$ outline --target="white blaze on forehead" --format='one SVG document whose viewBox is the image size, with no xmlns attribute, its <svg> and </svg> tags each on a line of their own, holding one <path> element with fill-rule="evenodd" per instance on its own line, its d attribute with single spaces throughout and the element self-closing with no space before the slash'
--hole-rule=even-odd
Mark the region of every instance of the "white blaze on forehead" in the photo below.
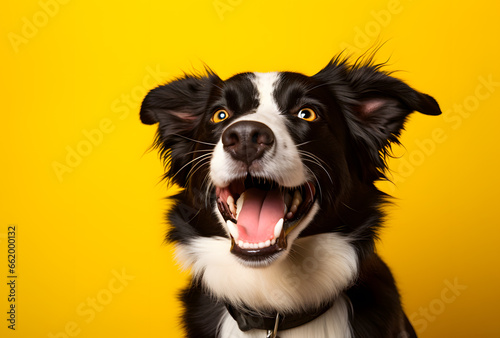
<svg viewBox="0 0 500 338">
<path fill-rule="evenodd" d="M 279 73 L 275 72 L 269 73 L 254 73 L 255 77 L 253 81 L 259 93 L 259 106 L 256 112 L 270 113 L 279 114 L 279 108 L 277 105 L 273 95 L 275 90 L 275 86 L 279 79 Z"/>
<path fill-rule="evenodd" d="M 279 79 L 279 72 L 272 72 L 268 73 L 253 73 L 255 76 L 250 78 L 258 92 L 258 106 L 255 111 L 249 113 L 233 121 L 233 123 L 239 121 L 257 121 L 265 124 L 272 130 L 275 135 L 277 143 L 278 141 L 279 143 L 284 131 L 288 136 L 288 131 L 285 124 L 285 120 L 281 113 L 274 97 L 274 92 Z"/>
</svg>

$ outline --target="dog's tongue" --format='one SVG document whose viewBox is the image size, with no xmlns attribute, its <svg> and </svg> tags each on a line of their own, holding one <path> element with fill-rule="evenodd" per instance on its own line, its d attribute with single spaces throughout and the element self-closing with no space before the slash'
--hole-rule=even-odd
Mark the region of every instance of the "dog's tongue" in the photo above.
<svg viewBox="0 0 500 338">
<path fill-rule="evenodd" d="M 239 239 L 251 243 L 258 243 L 273 239 L 275 226 L 278 221 L 284 217 L 284 210 L 285 206 L 282 194 L 279 189 L 267 191 L 252 188 L 244 192 L 244 198 L 242 206 L 238 216 L 237 223 L 239 234 Z"/>
</svg>

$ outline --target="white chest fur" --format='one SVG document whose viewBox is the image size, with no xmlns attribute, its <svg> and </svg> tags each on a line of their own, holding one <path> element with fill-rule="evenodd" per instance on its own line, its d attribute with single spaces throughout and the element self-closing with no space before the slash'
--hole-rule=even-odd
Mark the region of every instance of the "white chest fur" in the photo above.
<svg viewBox="0 0 500 338">
<path fill-rule="evenodd" d="M 191 269 L 195 276 L 201 276 L 204 287 L 215 296 L 235 304 L 243 304 L 248 308 L 268 309 L 283 312 L 296 312 L 320 305 L 326 301 L 336 298 L 353 280 L 357 274 L 357 256 L 354 248 L 348 239 L 338 234 L 332 233 L 306 237 L 295 240 L 286 257 L 274 264 L 263 268 L 253 268 L 242 265 L 235 256 L 230 253 L 230 239 L 219 237 L 200 237 L 192 240 L 187 244 L 178 244 L 176 248 L 177 257 L 185 269 Z"/>
</svg>

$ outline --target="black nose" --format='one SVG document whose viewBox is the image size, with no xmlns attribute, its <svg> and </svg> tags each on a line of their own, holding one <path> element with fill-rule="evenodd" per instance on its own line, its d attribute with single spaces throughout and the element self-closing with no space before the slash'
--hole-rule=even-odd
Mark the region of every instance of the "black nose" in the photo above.
<svg viewBox="0 0 500 338">
<path fill-rule="evenodd" d="M 224 149 L 227 152 L 235 159 L 250 165 L 253 161 L 262 157 L 266 151 L 270 149 L 274 143 L 274 135 L 272 131 L 269 127 L 262 123 L 254 121 L 241 121 L 233 124 L 224 131 L 222 135 L 222 141 Z"/>
</svg>

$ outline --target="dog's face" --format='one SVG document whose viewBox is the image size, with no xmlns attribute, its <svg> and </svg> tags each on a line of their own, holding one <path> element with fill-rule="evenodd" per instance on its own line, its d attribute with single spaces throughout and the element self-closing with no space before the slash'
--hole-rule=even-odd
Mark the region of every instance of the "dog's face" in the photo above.
<svg viewBox="0 0 500 338">
<path fill-rule="evenodd" d="M 317 210 L 316 199 L 321 188 L 309 161 L 321 169 L 323 160 L 307 150 L 308 143 L 327 142 L 332 144 L 344 142 L 341 137 L 337 140 L 327 130 L 329 123 L 320 123 L 325 107 L 321 100 L 324 88 L 313 88 L 315 84 L 306 77 L 298 74 L 268 73 L 253 73 L 239 75 L 227 81 L 236 84 L 222 91 L 221 99 L 213 110 L 212 123 L 223 125 L 212 154 L 209 177 L 216 190 L 217 202 L 221 220 L 232 239 L 231 252 L 239 257 L 242 263 L 258 266 L 271 263 L 290 247 L 294 239 L 313 217 Z M 343 122 L 339 118 L 334 124 Z M 318 138 L 319 133 L 325 137 Z"/>
<path fill-rule="evenodd" d="M 211 72 L 204 76 L 186 76 L 151 91 L 144 100 L 141 111 L 141 120 L 147 124 L 159 123 L 157 145 L 168 162 L 167 176 L 186 189 L 192 208 L 207 209 L 216 215 L 217 224 L 209 220 L 195 222 L 195 232 L 202 236 L 219 236 L 231 239 L 230 251 L 243 265 L 256 267 L 274 264 L 289 251 L 298 237 L 338 231 L 357 233 L 355 218 L 363 214 L 363 210 L 352 211 L 366 206 L 358 200 L 373 187 L 373 182 L 383 176 L 387 149 L 391 142 L 396 142 L 407 116 L 414 110 L 431 115 L 438 115 L 440 111 L 435 99 L 412 89 L 402 82 L 380 71 L 378 65 L 348 66 L 345 61 L 336 60 L 312 77 L 289 72 L 273 73 L 249 73 L 239 74 L 224 81 Z"/>
</svg>

